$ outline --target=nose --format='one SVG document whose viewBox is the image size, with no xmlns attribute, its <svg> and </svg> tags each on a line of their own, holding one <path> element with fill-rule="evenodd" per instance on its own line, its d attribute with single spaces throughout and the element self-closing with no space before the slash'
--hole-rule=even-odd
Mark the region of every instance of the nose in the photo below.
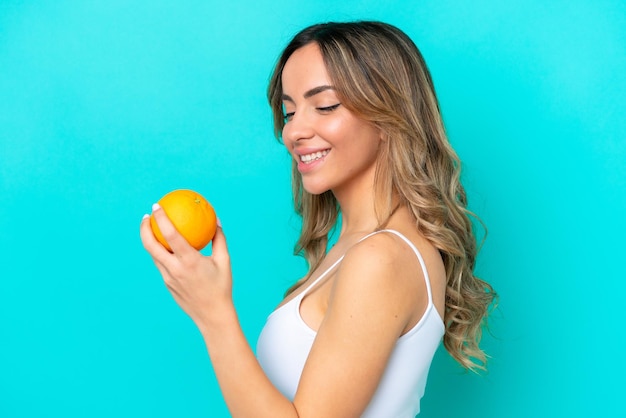
<svg viewBox="0 0 626 418">
<path fill-rule="evenodd" d="M 314 131 L 312 121 L 308 118 L 304 112 L 296 112 L 287 122 L 283 128 L 282 135 L 284 142 L 294 144 L 299 141 L 309 139 L 314 136 Z"/>
</svg>

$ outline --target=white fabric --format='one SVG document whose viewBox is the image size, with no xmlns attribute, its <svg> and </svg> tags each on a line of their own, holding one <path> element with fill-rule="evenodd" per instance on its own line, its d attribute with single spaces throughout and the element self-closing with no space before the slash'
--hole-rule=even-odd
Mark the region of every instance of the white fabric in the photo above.
<svg viewBox="0 0 626 418">
<path fill-rule="evenodd" d="M 362 418 L 414 418 L 420 409 L 420 400 L 423 396 L 431 361 L 445 331 L 444 324 L 433 303 L 430 281 L 423 258 L 417 249 L 406 237 L 394 230 L 383 230 L 374 232 L 363 239 L 381 232 L 393 233 L 403 239 L 414 250 L 422 268 L 428 295 L 428 305 L 420 321 L 409 331 L 398 339 L 377 389 Z M 317 333 L 305 324 L 300 315 L 299 309 L 301 301 L 311 288 L 322 279 L 342 261 L 343 256 L 299 295 L 276 310 L 269 316 L 257 342 L 257 357 L 262 367 L 275 386 L 289 399 L 293 401 L 303 369 Z"/>
</svg>

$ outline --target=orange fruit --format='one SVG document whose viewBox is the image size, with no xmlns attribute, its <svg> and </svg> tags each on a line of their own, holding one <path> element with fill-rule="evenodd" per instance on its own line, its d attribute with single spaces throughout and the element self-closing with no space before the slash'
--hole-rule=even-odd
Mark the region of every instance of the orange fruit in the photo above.
<svg viewBox="0 0 626 418">
<path fill-rule="evenodd" d="M 213 238 L 215 234 L 217 226 L 217 220 L 215 212 L 211 204 L 201 195 L 195 191 L 184 189 L 179 189 L 171 192 L 162 197 L 158 202 L 165 212 L 177 230 L 188 242 L 193 247 L 197 250 L 204 248 Z M 153 214 L 149 219 L 155 237 L 168 251 L 172 251 L 162 234 L 157 225 Z"/>
</svg>

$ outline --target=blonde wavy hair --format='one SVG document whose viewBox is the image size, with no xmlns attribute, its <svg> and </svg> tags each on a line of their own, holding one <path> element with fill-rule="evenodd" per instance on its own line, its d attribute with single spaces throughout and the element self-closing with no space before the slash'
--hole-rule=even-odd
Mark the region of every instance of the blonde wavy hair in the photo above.
<svg viewBox="0 0 626 418">
<path fill-rule="evenodd" d="M 447 138 L 430 73 L 418 48 L 406 34 L 392 25 L 373 21 L 354 22 L 317 24 L 300 31 L 287 46 L 279 58 L 272 74 L 268 90 L 268 97 L 273 114 L 275 135 L 280 140 L 285 122 L 282 101 L 282 72 L 285 64 L 294 51 L 312 42 L 319 46 L 334 87 L 342 104 L 361 119 L 374 123 L 384 135 L 375 178 L 375 207 L 380 229 L 387 223 L 398 200 L 412 211 L 418 230 L 440 251 L 447 277 L 444 347 L 464 367 L 470 370 L 485 369 L 487 356 L 479 346 L 483 326 L 496 294 L 490 285 L 473 274 L 478 249 L 471 218 L 481 221 L 467 209 L 467 197 L 460 180 L 461 163 Z M 338 220 L 340 210 L 331 190 L 316 196 L 303 190 L 301 177 L 294 164 L 292 170 L 292 184 L 295 209 L 302 219 L 302 229 L 294 253 L 304 256 L 313 272 L 326 254 L 329 236 Z M 300 284 L 302 280 L 289 289 L 287 295 Z"/>
</svg>

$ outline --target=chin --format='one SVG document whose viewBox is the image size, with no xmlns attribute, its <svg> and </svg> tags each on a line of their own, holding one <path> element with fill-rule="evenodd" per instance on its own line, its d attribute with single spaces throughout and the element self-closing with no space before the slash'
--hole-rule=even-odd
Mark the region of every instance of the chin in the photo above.
<svg viewBox="0 0 626 418">
<path fill-rule="evenodd" d="M 303 181 L 303 186 L 304 190 L 310 194 L 315 195 L 320 195 L 330 190 L 327 186 L 322 184 Z"/>
</svg>

